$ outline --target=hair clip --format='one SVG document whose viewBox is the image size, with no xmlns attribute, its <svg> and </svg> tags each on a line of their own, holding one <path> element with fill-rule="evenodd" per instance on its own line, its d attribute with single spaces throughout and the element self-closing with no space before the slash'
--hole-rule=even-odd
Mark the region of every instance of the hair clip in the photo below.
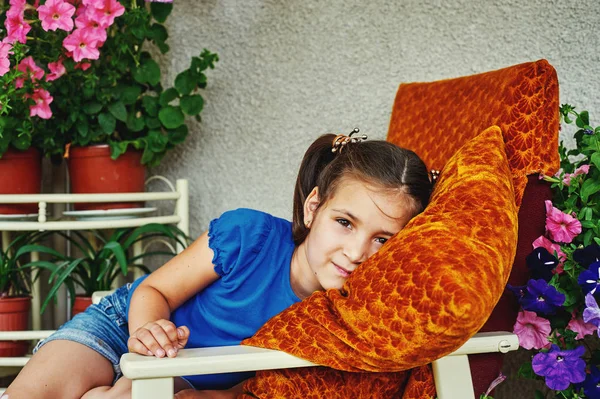
<svg viewBox="0 0 600 399">
<path fill-rule="evenodd" d="M 359 143 L 363 140 L 367 140 L 367 136 L 363 134 L 362 136 L 351 137 L 355 134 L 359 133 L 359 128 L 354 128 L 352 132 L 347 136 L 342 134 L 338 134 L 334 139 L 332 143 L 332 152 L 336 152 L 340 153 L 344 147 L 350 143 Z"/>
<path fill-rule="evenodd" d="M 429 173 L 430 173 L 431 180 L 432 184 L 436 182 L 439 177 L 441 171 L 432 169 Z"/>
</svg>

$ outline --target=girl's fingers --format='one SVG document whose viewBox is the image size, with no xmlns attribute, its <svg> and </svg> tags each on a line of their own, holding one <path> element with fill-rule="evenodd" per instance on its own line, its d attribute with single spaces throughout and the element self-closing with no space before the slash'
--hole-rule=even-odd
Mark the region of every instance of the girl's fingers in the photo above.
<svg viewBox="0 0 600 399">
<path fill-rule="evenodd" d="M 162 328 L 154 323 L 149 323 L 149 324 L 139 329 L 132 335 L 136 338 L 144 345 L 157 357 L 164 357 L 167 353 L 159 339 L 169 341 L 166 337 L 163 332 L 161 337 Z"/>
<path fill-rule="evenodd" d="M 183 349 L 186 345 L 188 341 L 190 334 L 190 332 L 187 326 L 179 326 L 177 329 L 177 335 L 178 337 L 177 346 L 179 349 Z"/>
<path fill-rule="evenodd" d="M 128 349 L 130 353 L 137 353 L 143 355 L 149 356 L 153 356 L 153 353 L 138 339 L 132 336 L 128 339 L 127 343 Z"/>
<path fill-rule="evenodd" d="M 162 357 L 166 356 L 171 357 L 176 357 L 176 352 L 172 343 L 167 333 L 161 325 L 154 323 L 149 329 L 153 339 L 157 342 L 160 347 L 156 351 L 151 348 L 154 354 L 158 357 Z"/>
<path fill-rule="evenodd" d="M 156 321 L 156 324 L 160 325 L 164 331 L 170 341 L 172 345 L 176 345 L 176 344 L 178 340 L 178 334 L 177 330 L 175 326 L 171 321 L 163 319 Z"/>
</svg>

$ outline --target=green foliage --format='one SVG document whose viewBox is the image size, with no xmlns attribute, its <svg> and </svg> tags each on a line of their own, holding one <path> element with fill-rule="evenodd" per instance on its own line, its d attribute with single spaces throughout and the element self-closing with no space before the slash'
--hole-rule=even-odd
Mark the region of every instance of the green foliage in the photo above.
<svg viewBox="0 0 600 399">
<path fill-rule="evenodd" d="M 568 328 L 570 321 L 582 320 L 582 314 L 586 306 L 584 294 L 578 280 L 581 273 L 587 269 L 574 260 L 574 252 L 595 242 L 600 244 L 600 170 L 600 128 L 592 128 L 590 124 L 589 113 L 585 111 L 577 112 L 575 107 L 564 103 L 560 108 L 561 119 L 566 125 L 573 124 L 579 128 L 574 135 L 576 147 L 568 150 L 561 141 L 559 148 L 561 170 L 554 176 L 543 176 L 544 180 L 550 182 L 553 193 L 552 205 L 567 215 L 575 217 L 581 225 L 581 232 L 569 243 L 556 243 L 562 253 L 560 257 L 561 266 L 556 268 L 549 284 L 566 297 L 561 307 L 553 314 L 537 314 L 549 321 L 551 333 L 548 337 L 549 342 L 556 345 L 562 350 L 570 351 L 585 343 L 577 337 L 578 333 Z M 587 398 L 582 388 L 572 383 L 566 390 L 555 392 L 557 398 Z M 591 373 L 589 366 L 600 364 L 600 354 L 594 346 L 599 346 L 595 345 L 586 345 L 587 350 L 584 359 L 587 365 L 587 373 Z M 523 365 L 519 371 L 518 375 L 525 378 L 542 379 L 533 371 L 530 360 Z M 539 390 L 534 397 L 539 398 L 545 397 Z M 545 348 L 538 352 L 548 352 Z M 559 259 L 557 250 L 554 254 Z"/>
<path fill-rule="evenodd" d="M 31 285 L 33 278 L 31 270 L 20 265 L 24 256 L 36 251 L 38 247 L 37 243 L 45 239 L 51 233 L 47 232 L 26 232 L 18 235 L 8 244 L 6 250 L 0 251 L 0 297 L 11 296 L 23 296 L 31 294 Z"/>
<path fill-rule="evenodd" d="M 120 0 L 126 11 L 107 29 L 107 39 L 100 49 L 100 57 L 96 60 L 85 59 L 78 63 L 65 56 L 62 42 L 69 33 L 59 30 L 46 32 L 41 27 L 34 7 L 28 8 L 25 14 L 32 12 L 30 37 L 24 45 L 16 43 L 11 56 L 11 70 L 0 78 L 0 157 L 9 146 L 25 149 L 32 145 L 59 160 L 67 143 L 77 146 L 96 144 L 110 144 L 112 158 L 115 159 L 130 148 L 144 151 L 142 162 L 151 166 L 157 165 L 168 151 L 184 141 L 188 131 L 184 126 L 188 117 L 199 117 L 205 101 L 197 92 L 207 87 L 206 70 L 214 68 L 219 56 L 205 49 L 192 58 L 188 68 L 179 72 L 172 85 L 163 87 L 162 71 L 148 50 L 154 45 L 163 55 L 169 51 L 168 32 L 164 24 L 174 4 L 135 0 L 127 2 Z M 47 120 L 29 116 L 29 108 L 33 101 L 25 95 L 33 91 L 33 83 L 26 79 L 23 89 L 16 89 L 14 82 L 22 74 L 15 67 L 25 56 L 32 56 L 37 65 L 49 73 L 47 64 L 62 57 L 67 72 L 65 76 L 50 82 L 40 80 L 34 83 L 49 91 L 54 100 L 50 105 L 53 115 Z M 0 24 L 7 17 L 1 13 Z"/>
<path fill-rule="evenodd" d="M 70 235 L 59 231 L 55 233 L 67 240 L 78 253 L 70 256 L 60 253 L 49 247 L 37 246 L 36 250 L 49 256 L 50 260 L 32 261 L 22 266 L 22 268 L 42 269 L 50 271 L 49 283 L 50 290 L 41 308 L 42 313 L 52 299 L 56 300 L 56 296 L 61 286 L 65 285 L 71 295 L 71 300 L 75 301 L 76 287 L 82 288 L 86 296 L 91 296 L 93 292 L 111 289 L 114 281 L 120 275 L 126 276 L 129 271 L 138 268 L 149 274 L 149 269 L 140 261 L 159 255 L 173 256 L 177 254 L 173 251 L 153 251 L 134 256 L 132 252 L 133 245 L 143 240 L 158 239 L 166 239 L 185 247 L 189 241 L 185 234 L 175 226 L 158 224 L 148 224 L 135 228 L 126 228 L 116 229 L 109 237 L 101 230 L 90 231 L 87 236 L 78 231 L 72 231 Z"/>
</svg>

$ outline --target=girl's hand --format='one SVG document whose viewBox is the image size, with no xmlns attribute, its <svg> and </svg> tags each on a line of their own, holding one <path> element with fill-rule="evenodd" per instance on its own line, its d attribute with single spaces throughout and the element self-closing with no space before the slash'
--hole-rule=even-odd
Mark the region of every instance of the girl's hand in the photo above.
<svg viewBox="0 0 600 399">
<path fill-rule="evenodd" d="M 190 334 L 189 329 L 185 326 L 176 327 L 171 321 L 165 319 L 161 319 L 153 322 L 148 322 L 134 332 L 127 341 L 129 352 L 161 358 L 165 356 L 171 357 L 175 357 L 179 349 L 183 349 L 187 342 Z"/>
</svg>

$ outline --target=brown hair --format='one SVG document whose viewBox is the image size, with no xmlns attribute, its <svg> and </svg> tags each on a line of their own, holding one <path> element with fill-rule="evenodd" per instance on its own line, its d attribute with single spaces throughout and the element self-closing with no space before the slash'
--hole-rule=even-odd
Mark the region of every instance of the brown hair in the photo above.
<svg viewBox="0 0 600 399">
<path fill-rule="evenodd" d="M 325 203 L 334 192 L 342 177 L 354 177 L 370 183 L 391 189 L 399 189 L 413 199 L 414 215 L 420 213 L 428 203 L 432 188 L 429 174 L 423 161 L 412 151 L 397 146 L 386 141 L 377 140 L 365 141 L 359 143 L 349 144 L 339 153 L 332 153 L 332 144 L 336 134 L 325 134 L 316 139 L 307 150 L 302 160 L 295 186 L 293 208 L 293 222 L 292 229 L 294 242 L 297 246 L 304 241 L 309 231 L 304 224 L 304 202 L 314 187 L 319 186 L 320 205 Z"/>
</svg>

